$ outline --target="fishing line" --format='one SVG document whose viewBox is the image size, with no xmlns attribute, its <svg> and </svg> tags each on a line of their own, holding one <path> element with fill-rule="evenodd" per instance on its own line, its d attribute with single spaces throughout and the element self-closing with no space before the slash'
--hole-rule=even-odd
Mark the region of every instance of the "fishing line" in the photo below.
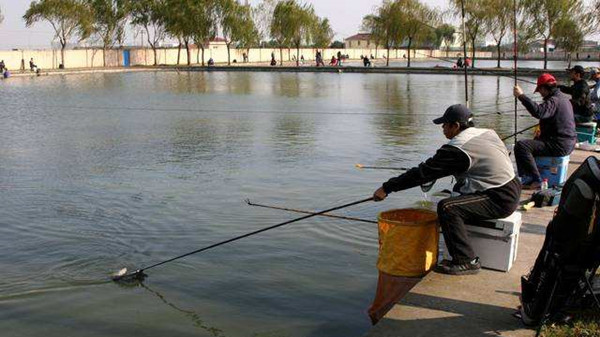
<svg viewBox="0 0 600 337">
<path fill-rule="evenodd" d="M 102 107 L 96 106 L 92 107 L 80 106 L 41 106 L 27 106 L 28 109 L 35 108 L 42 109 L 46 109 L 50 108 L 59 109 L 86 110 L 113 110 L 136 111 L 151 111 L 174 112 L 188 112 L 211 113 L 237 113 L 260 114 L 285 114 L 308 115 L 342 115 L 346 116 L 351 115 L 363 116 L 376 115 L 403 116 L 439 116 L 441 113 L 418 113 L 402 114 L 402 111 L 394 112 L 337 112 L 315 111 L 293 111 L 271 110 L 250 110 L 200 109 L 170 108 L 140 107 Z M 23 106 L 18 104 L 12 104 L 13 106 Z M 10 105 L 10 104 L 5 104 L 5 106 Z"/>
<path fill-rule="evenodd" d="M 471 67 L 472 70 L 476 70 L 487 74 L 494 75 L 501 77 L 506 77 L 512 79 L 514 75 L 508 75 L 485 69 L 476 67 Z M 415 50 L 414 52 L 421 55 L 431 58 L 450 63 L 455 64 L 455 62 L 451 60 L 449 60 L 442 58 L 433 56 L 423 53 L 419 52 Z M 537 84 L 536 82 L 519 78 L 518 81 L 536 85 Z"/>
</svg>

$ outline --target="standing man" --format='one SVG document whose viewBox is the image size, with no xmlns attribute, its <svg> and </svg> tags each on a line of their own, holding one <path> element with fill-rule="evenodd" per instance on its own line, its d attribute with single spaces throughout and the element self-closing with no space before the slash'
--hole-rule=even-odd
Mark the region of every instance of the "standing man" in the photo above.
<svg viewBox="0 0 600 337">
<path fill-rule="evenodd" d="M 435 124 L 442 125 L 444 136 L 451 141 L 441 147 L 434 156 L 418 166 L 397 177 L 390 179 L 374 192 L 374 201 L 384 200 L 390 193 L 404 190 L 431 182 L 443 177 L 454 176 L 457 182 L 453 190 L 461 195 L 442 200 L 438 205 L 437 213 L 449 254 L 452 256 L 452 261 L 445 260 L 435 268 L 437 272 L 453 275 L 475 274 L 479 272 L 481 265 L 470 244 L 464 222 L 503 218 L 513 213 L 519 204 L 521 186 L 515 173 L 505 145 L 493 130 L 474 128 L 472 121 L 472 115 L 469 109 L 462 105 L 453 105 L 448 108 L 442 117 L 434 120 Z"/>
<path fill-rule="evenodd" d="M 592 112 L 596 117 L 597 121 L 599 119 L 600 107 L 600 69 L 596 68 L 592 68 L 590 71 L 590 79 L 595 83 L 589 97 L 590 97 L 591 107 Z"/>
<path fill-rule="evenodd" d="M 558 90 L 556 79 L 550 74 L 546 73 L 539 76 L 535 92 L 539 92 L 544 101 L 539 105 L 525 95 L 518 85 L 514 87 L 514 94 L 533 117 L 539 120 L 540 134 L 536 139 L 519 141 L 515 147 L 515 157 L 519 176 L 520 176 L 525 189 L 538 189 L 541 185 L 541 177 L 535 162 L 535 156 L 551 156 L 556 157 L 570 155 L 574 148 L 576 141 L 575 122 L 573 116 L 573 108 L 567 97 Z"/>
<path fill-rule="evenodd" d="M 567 70 L 574 85 L 570 86 L 559 85 L 558 87 L 563 93 L 571 95 L 571 103 L 573 107 L 574 118 L 576 123 L 587 123 L 592 121 L 593 117 L 589 96 L 590 92 L 589 86 L 584 78 L 585 72 L 584 67 L 577 65 Z"/>
</svg>

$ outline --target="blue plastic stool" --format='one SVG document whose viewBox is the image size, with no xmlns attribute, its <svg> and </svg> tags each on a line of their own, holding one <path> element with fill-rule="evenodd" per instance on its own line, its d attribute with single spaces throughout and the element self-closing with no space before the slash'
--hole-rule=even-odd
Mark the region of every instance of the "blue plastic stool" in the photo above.
<svg viewBox="0 0 600 337">
<path fill-rule="evenodd" d="M 578 142 L 588 142 L 591 144 L 596 144 L 596 133 L 597 123 L 595 122 L 591 122 L 587 123 L 581 123 L 576 125 L 576 129 L 577 137 Z"/>
<path fill-rule="evenodd" d="M 570 156 L 565 156 L 561 157 L 535 157 L 536 165 L 542 179 L 548 179 L 548 187 L 561 187 L 565 182 L 567 178 L 569 159 L 570 161 Z"/>
</svg>

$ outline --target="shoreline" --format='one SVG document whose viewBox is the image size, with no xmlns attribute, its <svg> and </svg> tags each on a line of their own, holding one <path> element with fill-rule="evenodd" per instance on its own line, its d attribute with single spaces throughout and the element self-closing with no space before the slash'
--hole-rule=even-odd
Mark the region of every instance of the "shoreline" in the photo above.
<svg viewBox="0 0 600 337">
<path fill-rule="evenodd" d="M 422 74 L 445 75 L 457 75 L 464 76 L 464 69 L 454 69 L 450 67 L 387 67 L 383 66 L 375 67 L 349 66 L 333 67 L 334 66 L 317 67 L 310 65 L 297 66 L 293 65 L 275 66 L 256 64 L 240 64 L 238 65 L 217 65 L 213 66 L 187 65 L 169 66 L 165 65 L 99 68 L 80 68 L 48 70 L 41 69 L 40 75 L 28 70 L 11 73 L 10 77 L 3 80 L 8 80 L 13 77 L 30 77 L 60 75 L 88 74 L 93 73 L 116 73 L 166 71 L 177 72 L 276 72 L 299 73 L 356 73 L 367 74 L 371 73 L 378 74 Z M 514 76 L 514 70 L 510 68 L 477 68 L 468 70 L 468 75 L 493 76 Z M 545 72 L 555 73 L 564 71 L 564 69 L 554 69 L 518 68 L 517 72 L 519 77 L 536 77 Z"/>
</svg>

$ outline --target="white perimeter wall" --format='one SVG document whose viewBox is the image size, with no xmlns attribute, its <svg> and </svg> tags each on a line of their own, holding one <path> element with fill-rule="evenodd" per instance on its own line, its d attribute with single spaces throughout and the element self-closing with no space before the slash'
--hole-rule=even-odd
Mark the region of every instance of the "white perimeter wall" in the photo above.
<svg viewBox="0 0 600 337">
<path fill-rule="evenodd" d="M 15 71 L 21 69 L 23 59 L 25 69 L 29 70 L 29 61 L 32 57 L 36 65 L 43 69 L 57 69 L 62 60 L 60 50 L 16 50 L 14 51 L 0 51 L 0 60 L 4 60 L 8 69 Z M 283 49 L 280 56 L 280 49 L 258 48 L 248 49 L 231 49 L 231 60 L 236 59 L 239 64 L 243 61 L 243 52 L 248 54 L 249 62 L 256 63 L 268 63 L 271 59 L 271 52 L 277 61 L 291 61 L 296 54 L 296 49 Z M 98 49 L 65 50 L 65 68 L 86 68 L 103 67 L 103 50 Z M 322 54 L 326 64 L 338 51 L 352 59 L 359 59 L 363 55 L 372 55 L 379 59 L 387 54 L 387 50 L 377 49 L 322 49 Z M 139 49 L 130 49 L 130 62 L 132 66 L 139 65 L 154 65 L 154 54 L 152 49 Z M 178 48 L 157 49 L 157 64 L 174 65 L 178 63 Z M 221 45 L 205 48 L 205 61 L 212 57 L 216 63 L 227 63 L 227 48 Z M 122 66 L 124 50 L 107 50 L 106 57 L 106 66 L 111 67 Z M 430 57 L 445 57 L 447 52 L 438 50 L 412 50 L 412 59 L 420 59 Z M 306 61 L 311 61 L 315 59 L 316 49 L 304 48 L 299 51 Z M 201 62 L 201 56 L 198 49 L 194 48 L 191 51 L 191 64 L 197 64 Z M 390 51 L 390 59 L 400 59 L 408 53 L 405 49 Z M 183 47 L 180 54 L 179 64 L 183 65 L 187 64 L 187 53 Z M 493 53 L 487 52 L 478 52 L 476 57 L 491 57 Z M 450 52 L 449 57 L 456 57 L 458 52 Z"/>
</svg>

